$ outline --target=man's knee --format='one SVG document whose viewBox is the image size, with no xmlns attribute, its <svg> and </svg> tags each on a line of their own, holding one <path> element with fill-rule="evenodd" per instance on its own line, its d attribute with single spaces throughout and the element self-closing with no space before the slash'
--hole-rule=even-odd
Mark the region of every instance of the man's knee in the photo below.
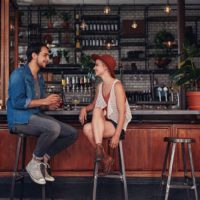
<svg viewBox="0 0 200 200">
<path fill-rule="evenodd" d="M 61 128 L 60 124 L 54 121 L 52 121 L 51 124 L 50 123 L 48 127 L 45 128 L 47 128 L 49 133 L 51 136 L 51 137 L 55 137 L 56 138 L 60 135 L 61 129 Z"/>
</svg>

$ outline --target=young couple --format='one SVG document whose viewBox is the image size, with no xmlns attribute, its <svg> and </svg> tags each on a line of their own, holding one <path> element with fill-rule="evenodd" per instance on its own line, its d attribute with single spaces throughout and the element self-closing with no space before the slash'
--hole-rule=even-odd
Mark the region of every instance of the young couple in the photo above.
<svg viewBox="0 0 200 200">
<path fill-rule="evenodd" d="M 65 123 L 59 121 L 54 118 L 44 114 L 43 110 L 56 110 L 59 106 L 61 101 L 59 95 L 55 94 L 52 94 L 46 97 L 44 80 L 40 72 L 40 68 L 45 68 L 49 60 L 49 50 L 47 46 L 43 44 L 34 44 L 27 49 L 27 64 L 13 71 L 10 77 L 7 106 L 7 115 L 8 125 L 11 133 L 24 133 L 24 134 L 38 137 L 37 143 L 33 153 L 32 158 L 26 167 L 26 169 L 33 181 L 39 184 L 44 184 L 48 181 L 54 181 L 55 179 L 49 174 L 47 169 L 50 158 L 76 141 L 78 134 L 77 130 L 71 126 Z M 93 54 L 93 58 L 96 62 L 95 67 L 94 67 L 96 75 L 101 77 L 103 81 L 98 87 L 96 96 L 93 103 L 81 109 L 79 118 L 81 123 L 83 124 L 87 116 L 87 112 L 93 110 L 93 115 L 92 122 L 84 125 L 83 131 L 91 143 L 96 149 L 96 159 L 106 163 L 106 167 L 109 167 L 112 162 L 110 157 L 105 152 L 102 146 L 102 138 L 107 137 L 112 137 L 110 144 L 112 148 L 116 147 L 119 141 L 120 134 L 125 130 L 127 125 L 131 118 L 131 114 L 125 95 L 124 90 L 120 82 L 114 78 L 114 70 L 116 63 L 112 56 L 106 55 L 98 56 Z M 40 165 L 45 165 L 45 173 L 43 176 Z"/>
</svg>

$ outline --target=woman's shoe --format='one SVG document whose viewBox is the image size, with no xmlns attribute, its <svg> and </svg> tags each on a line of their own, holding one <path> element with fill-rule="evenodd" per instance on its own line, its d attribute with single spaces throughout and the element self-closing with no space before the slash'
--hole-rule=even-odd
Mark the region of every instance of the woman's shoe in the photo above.
<svg viewBox="0 0 200 200">
<path fill-rule="evenodd" d="M 103 171 L 103 174 L 101 175 L 105 175 L 104 176 L 109 174 L 112 169 L 114 163 L 114 159 L 110 156 L 107 155 L 101 162 L 102 167 Z"/>
<path fill-rule="evenodd" d="M 97 162 L 102 160 L 104 157 L 104 150 L 102 144 L 97 144 L 96 147 L 96 160 Z"/>
</svg>

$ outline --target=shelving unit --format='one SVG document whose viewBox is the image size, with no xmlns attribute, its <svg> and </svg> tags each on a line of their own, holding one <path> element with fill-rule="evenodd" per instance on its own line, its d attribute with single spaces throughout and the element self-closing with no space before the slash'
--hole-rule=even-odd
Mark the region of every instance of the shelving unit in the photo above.
<svg viewBox="0 0 200 200">
<path fill-rule="evenodd" d="M 172 25 L 171 29 L 176 39 L 176 27 L 175 23 L 177 19 L 176 14 L 177 10 L 173 6 L 173 12 L 171 16 L 166 15 L 158 5 L 155 10 L 153 5 L 145 6 L 139 5 L 135 7 L 136 17 L 136 21 L 138 21 L 139 27 L 142 26 L 142 30 L 134 32 L 133 30 L 130 30 L 131 34 L 126 33 L 123 23 L 132 23 L 132 6 L 114 6 L 111 14 L 107 16 L 103 15 L 101 7 L 95 6 L 90 6 L 84 5 L 84 12 L 80 6 L 71 6 L 66 9 L 72 16 L 70 23 L 69 28 L 63 28 L 58 25 L 59 21 L 57 17 L 55 17 L 56 25 L 54 28 L 47 28 L 47 22 L 41 13 L 45 10 L 45 7 L 30 9 L 26 9 L 27 23 L 18 29 L 23 37 L 19 41 L 20 49 L 25 49 L 32 35 L 38 37 L 41 41 L 44 35 L 51 35 L 53 39 L 52 45 L 55 45 L 54 49 L 66 49 L 70 51 L 70 63 L 66 63 L 62 62 L 58 65 L 50 64 L 44 70 L 43 68 L 44 73 L 54 74 L 58 76 L 63 73 L 67 76 L 84 76 L 88 74 L 81 70 L 80 61 L 82 54 L 90 54 L 95 53 L 100 54 L 109 53 L 117 59 L 118 63 L 116 74 L 122 76 L 123 74 L 128 76 L 143 75 L 150 75 L 144 81 L 149 81 L 149 86 L 152 91 L 154 86 L 152 83 L 154 81 L 154 77 L 162 75 L 168 76 L 176 66 L 177 44 L 173 45 L 172 50 L 173 53 L 171 57 L 173 61 L 168 68 L 159 69 L 155 64 L 155 51 L 158 50 L 155 45 L 153 39 L 156 33 L 164 28 L 167 28 L 168 23 Z M 186 23 L 192 23 L 194 33 L 197 41 L 200 41 L 200 37 L 197 33 L 199 29 L 199 23 L 200 17 L 197 13 L 192 16 L 186 16 Z M 114 45 L 109 49 L 105 48 L 106 38 L 110 38 Z M 38 34 L 32 34 L 29 24 L 37 24 L 38 28 L 33 30 Z M 81 30 L 80 25 L 83 18 L 88 26 L 85 30 Z M 56 7 L 57 15 L 64 10 L 64 8 Z M 48 83 L 60 85 L 60 81 L 50 82 Z M 63 40 L 66 35 L 68 36 L 67 41 Z M 136 55 L 138 51 L 143 53 Z M 166 26 L 162 25 L 163 21 Z"/>
</svg>

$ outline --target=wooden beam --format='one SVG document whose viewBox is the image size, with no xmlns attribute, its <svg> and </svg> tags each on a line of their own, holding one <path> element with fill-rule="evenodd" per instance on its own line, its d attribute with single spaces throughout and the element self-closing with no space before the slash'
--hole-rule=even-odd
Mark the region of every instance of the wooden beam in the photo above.
<svg viewBox="0 0 200 200">
<path fill-rule="evenodd" d="M 178 35 L 178 54 L 179 54 L 183 51 L 183 47 L 185 32 L 185 0 L 177 0 L 178 7 L 177 14 L 177 19 Z M 180 86 L 180 105 L 181 109 L 186 109 L 186 100 L 185 89 L 183 85 L 181 88 Z M 181 57 L 179 57 L 178 62 L 179 64 L 181 61 Z"/>
</svg>

